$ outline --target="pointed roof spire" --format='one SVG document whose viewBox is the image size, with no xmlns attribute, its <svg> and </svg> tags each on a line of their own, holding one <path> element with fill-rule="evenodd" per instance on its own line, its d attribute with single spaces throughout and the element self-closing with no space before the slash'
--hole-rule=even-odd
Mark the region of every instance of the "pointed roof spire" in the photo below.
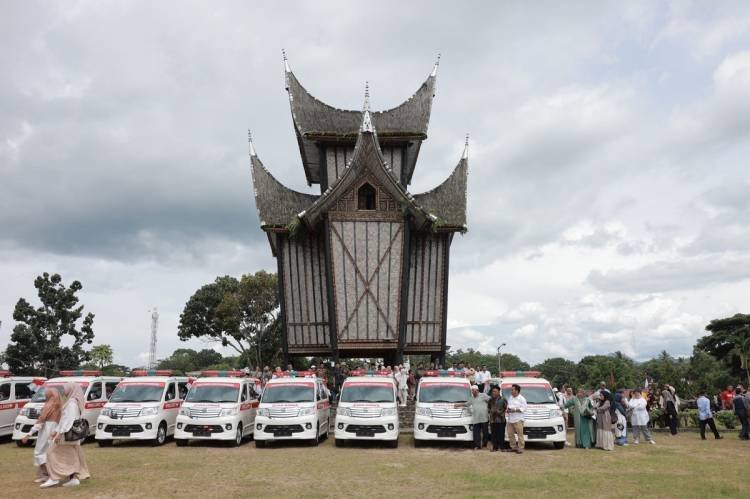
<svg viewBox="0 0 750 499">
<path fill-rule="evenodd" d="M 361 132 L 366 132 L 373 133 L 373 128 L 370 113 L 370 105 L 369 84 L 370 83 L 366 82 L 365 87 L 365 93 L 363 109 L 363 114 L 362 123 L 360 129 Z"/>
<path fill-rule="evenodd" d="M 282 49 L 282 53 L 285 70 L 287 73 L 291 72 L 288 62 L 287 55 L 286 57 L 285 49 Z"/>
<path fill-rule="evenodd" d="M 248 135 L 249 153 L 251 157 L 257 157 L 257 154 L 254 148 L 252 137 L 252 134 L 250 129 L 248 129 Z"/>
<path fill-rule="evenodd" d="M 465 140 L 465 147 L 461 159 L 468 159 L 469 145 L 469 135 L 467 132 Z"/>
<path fill-rule="evenodd" d="M 436 61 L 434 65 L 433 70 L 430 76 L 432 77 L 436 77 L 440 61 L 441 56 L 440 52 L 439 54 L 438 52 Z"/>
</svg>

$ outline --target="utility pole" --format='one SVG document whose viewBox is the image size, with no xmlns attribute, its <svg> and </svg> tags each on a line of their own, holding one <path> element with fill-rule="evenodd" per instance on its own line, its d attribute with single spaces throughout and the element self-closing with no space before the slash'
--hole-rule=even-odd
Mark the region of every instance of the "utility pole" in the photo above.
<svg viewBox="0 0 750 499">
<path fill-rule="evenodd" d="M 502 376 L 501 375 L 501 359 L 500 354 L 501 350 L 505 345 L 506 347 L 506 343 L 502 343 L 497 349 L 497 353 L 498 371 L 498 377 Z"/>
<path fill-rule="evenodd" d="M 156 354 L 157 336 L 159 316 L 158 311 L 156 307 L 152 310 L 151 319 L 151 332 L 149 354 L 148 368 L 151 369 L 155 368 L 156 362 Z"/>
</svg>

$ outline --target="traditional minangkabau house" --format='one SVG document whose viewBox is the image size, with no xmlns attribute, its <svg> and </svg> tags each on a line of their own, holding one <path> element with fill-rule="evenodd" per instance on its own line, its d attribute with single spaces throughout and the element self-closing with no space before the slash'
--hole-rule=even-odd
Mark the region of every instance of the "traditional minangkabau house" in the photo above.
<svg viewBox="0 0 750 499">
<path fill-rule="evenodd" d="M 428 192 L 413 195 L 408 192 L 422 143 L 426 138 L 439 63 L 413 96 L 397 107 L 373 113 L 369 108 L 369 92 L 366 88 L 364 111 L 340 110 L 317 100 L 300 84 L 284 57 L 285 76 L 294 127 L 308 185 L 320 184 L 320 195 L 305 194 L 289 189 L 276 180 L 260 161 L 250 137 L 250 154 L 256 206 L 262 230 L 266 232 L 273 254 L 277 258 L 285 356 L 318 356 L 338 358 L 383 357 L 388 364 L 400 363 L 404 354 L 429 354 L 435 360 L 443 359 L 446 347 L 449 253 L 454 234 L 466 232 L 466 205 L 468 137 L 460 162 L 444 182 Z"/>
</svg>

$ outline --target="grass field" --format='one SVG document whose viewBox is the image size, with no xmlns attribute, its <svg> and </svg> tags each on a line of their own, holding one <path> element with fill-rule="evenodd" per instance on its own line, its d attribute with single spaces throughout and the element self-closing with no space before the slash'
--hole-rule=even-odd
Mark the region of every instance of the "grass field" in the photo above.
<svg viewBox="0 0 750 499">
<path fill-rule="evenodd" d="M 411 435 L 402 435 L 398 450 L 371 444 L 334 448 L 332 437 L 316 448 L 288 443 L 257 450 L 251 441 L 237 448 L 206 444 L 177 448 L 172 441 L 158 448 L 136 443 L 121 443 L 112 448 L 102 448 L 90 443 L 83 447 L 93 477 L 74 490 L 58 488 L 41 491 L 33 482 L 32 450 L 9 443 L 0 444 L 1 493 L 3 497 L 218 497 L 321 497 L 326 496 L 411 497 L 477 496 L 568 497 L 750 497 L 750 482 L 746 479 L 750 458 L 750 443 L 739 441 L 735 433 L 728 433 L 722 441 L 701 441 L 697 433 L 683 433 L 676 437 L 658 433 L 656 446 L 645 445 L 617 448 L 612 452 L 573 449 L 557 450 L 543 446 L 529 446 L 523 455 L 478 451 L 447 445 L 414 448 Z"/>
</svg>

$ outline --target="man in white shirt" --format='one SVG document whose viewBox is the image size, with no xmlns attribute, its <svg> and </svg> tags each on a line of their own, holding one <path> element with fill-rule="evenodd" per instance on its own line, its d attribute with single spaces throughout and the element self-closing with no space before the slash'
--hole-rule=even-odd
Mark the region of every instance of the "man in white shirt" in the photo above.
<svg viewBox="0 0 750 499">
<path fill-rule="evenodd" d="M 524 440 L 523 429 L 525 417 L 525 412 L 527 408 L 527 403 L 524 397 L 520 395 L 521 387 L 517 384 L 513 384 L 511 388 L 511 396 L 508 400 L 507 418 L 507 433 L 511 451 L 519 454 L 523 453 L 524 445 Z"/>
<path fill-rule="evenodd" d="M 485 365 L 483 365 L 480 370 L 477 371 L 475 375 L 475 381 L 479 388 L 482 393 L 488 393 L 489 381 L 491 377 L 491 373 L 487 369 Z"/>
</svg>

